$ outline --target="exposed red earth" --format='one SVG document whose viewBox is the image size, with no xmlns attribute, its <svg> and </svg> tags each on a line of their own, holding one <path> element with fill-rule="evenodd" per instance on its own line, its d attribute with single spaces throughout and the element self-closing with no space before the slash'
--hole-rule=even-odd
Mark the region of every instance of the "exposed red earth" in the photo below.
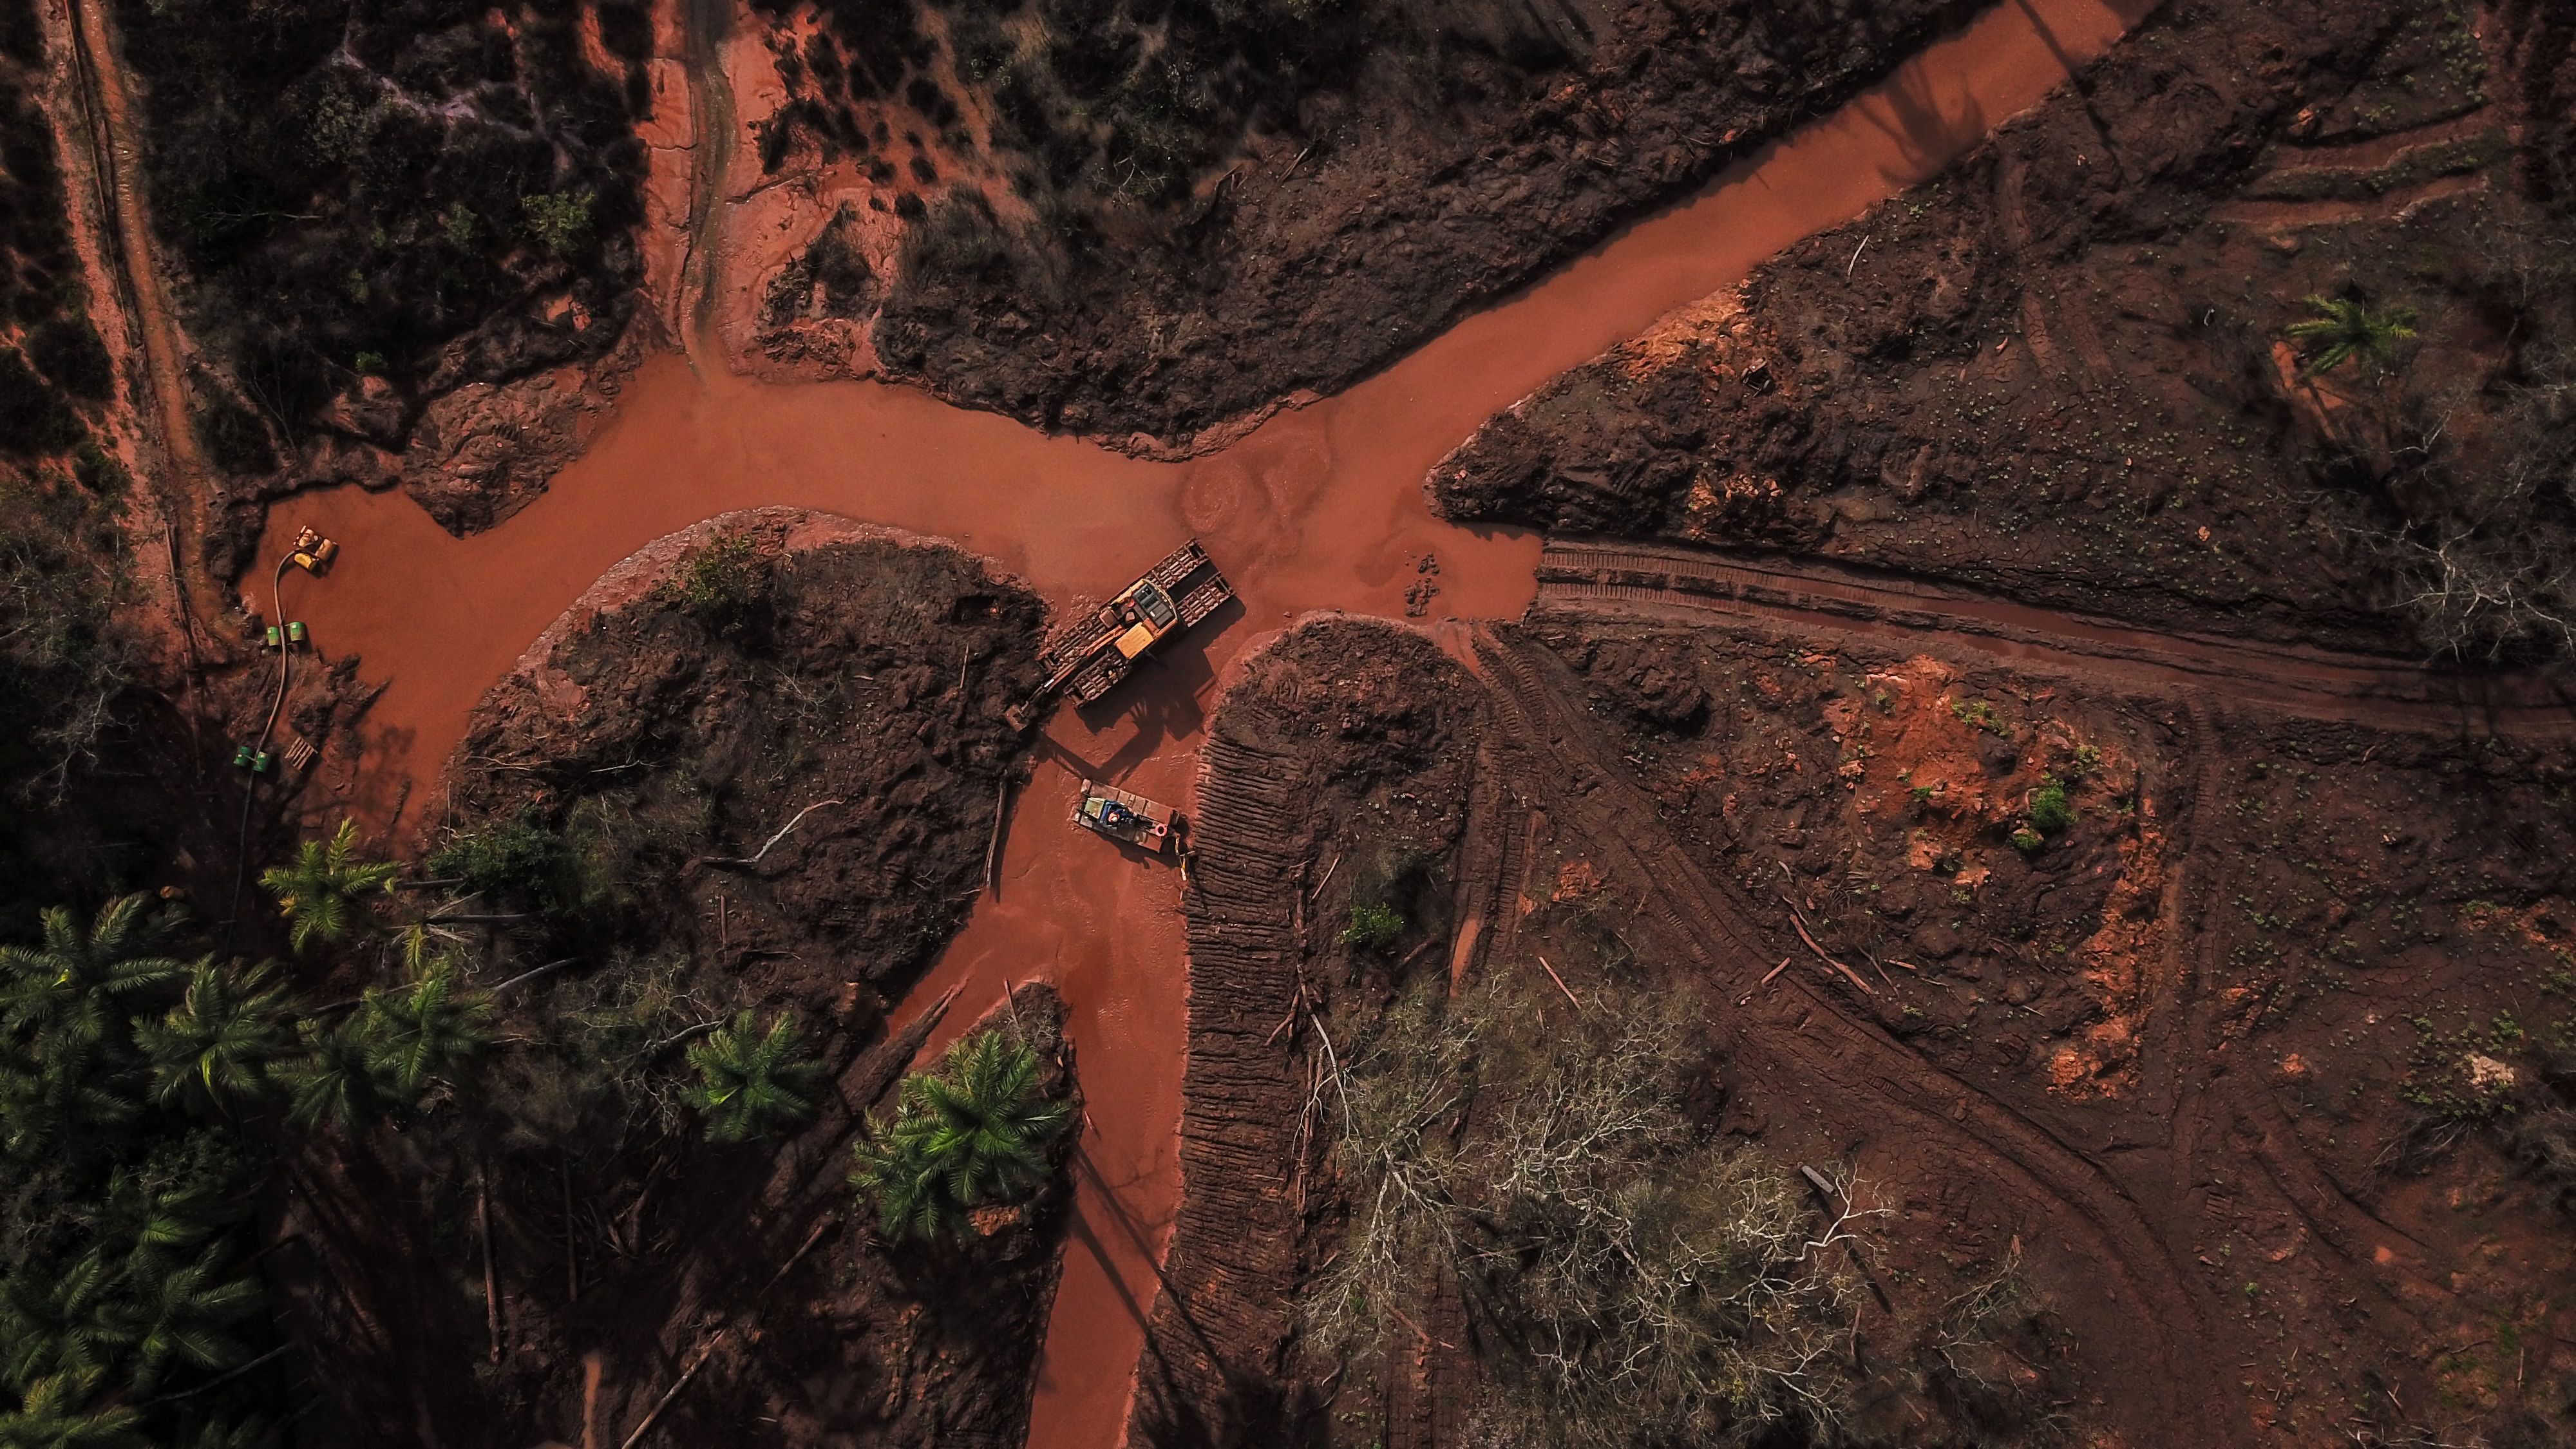
<svg viewBox="0 0 2576 1449">
<path fill-rule="evenodd" d="M 1274 418 L 1225 451 L 1182 464 L 1148 463 L 882 385 L 753 383 L 667 353 L 647 359 L 584 454 L 501 526 L 459 540 L 403 497 L 348 488 L 304 496 L 273 510 L 263 559 L 309 524 L 343 541 L 343 567 L 325 583 L 296 579 L 290 604 L 329 653 L 359 656 L 363 678 L 385 684 L 370 710 L 349 805 L 377 827 L 413 839 L 438 819 L 434 780 L 476 701 L 589 582 L 651 540 L 723 511 L 766 504 L 815 508 L 953 540 L 1027 580 L 1060 611 L 1115 589 L 1185 534 L 1201 538 L 1240 591 L 1242 606 L 1089 719 L 1068 711 L 1051 724 L 1011 825 L 998 894 L 984 902 L 913 999 L 964 989 L 952 1022 L 973 1021 L 1011 983 L 1042 974 L 1065 995 L 1091 1110 L 1073 1239 L 1041 1369 L 1030 1442 L 1048 1446 L 1118 1442 L 1161 1251 L 1182 1186 L 1176 1150 L 1187 982 L 1174 880 L 1078 836 L 1064 813 L 1077 774 L 1102 775 L 1162 799 L 1188 798 L 1204 716 L 1234 657 L 1288 620 L 1317 609 L 1439 618 L 1509 618 L 1532 600 L 1540 542 L 1524 534 L 1460 530 L 1430 517 L 1420 484 L 1430 467 L 1490 413 L 1676 306 L 1736 280 L 1774 251 L 1928 176 L 2112 42 L 2145 6 L 2017 0 L 1929 50 L 1863 99 L 1729 174 L 1699 200 L 1636 226 L 1542 286 L 1474 318 L 1352 391 Z"/>
</svg>

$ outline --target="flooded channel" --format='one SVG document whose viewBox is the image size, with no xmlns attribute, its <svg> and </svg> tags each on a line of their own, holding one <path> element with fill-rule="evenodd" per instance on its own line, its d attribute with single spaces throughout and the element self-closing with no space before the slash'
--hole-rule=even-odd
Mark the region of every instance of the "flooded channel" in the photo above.
<svg viewBox="0 0 2576 1449">
<path fill-rule="evenodd" d="M 363 677 L 386 684 L 365 725 L 365 767 L 352 806 L 379 825 L 415 832 L 436 821 L 435 778 L 480 697 L 601 573 L 648 541 L 729 509 L 803 506 L 949 538 L 1022 576 L 1056 606 L 1115 590 L 1185 537 L 1197 535 L 1238 588 L 1241 603 L 1118 696 L 1108 717 L 1056 716 L 1010 826 L 1000 883 L 913 996 L 912 1007 L 962 986 L 950 1024 L 971 1022 L 1014 981 L 1052 979 L 1067 998 L 1090 1116 L 1064 1277 L 1047 1340 L 1029 1442 L 1047 1449 L 1118 1444 L 1179 1187 L 1177 1134 L 1188 984 L 1176 878 L 1077 834 L 1066 815 L 1076 778 L 1088 773 L 1176 803 L 1191 796 L 1201 728 L 1233 660 L 1290 619 L 1320 608 L 1402 616 L 1416 580 L 1437 579 L 1428 618 L 1516 616 L 1535 594 L 1536 536 L 1456 529 L 1429 516 L 1421 485 L 1427 470 L 1490 415 L 1677 307 L 1738 281 L 1761 260 L 1937 171 L 2000 120 L 2033 104 L 2149 7 L 2140 0 L 2010 0 L 1842 111 L 1731 171 L 1698 199 L 1634 226 L 1526 293 L 1469 319 L 1351 391 L 1275 417 L 1223 452 L 1179 464 L 1145 462 L 879 383 L 757 383 L 661 354 L 628 382 L 615 417 L 542 496 L 495 530 L 456 540 L 404 497 L 345 489 L 305 496 L 275 510 L 264 556 L 305 523 L 343 540 L 344 569 L 326 582 L 301 582 L 292 607 L 332 654 L 358 653 Z"/>
</svg>

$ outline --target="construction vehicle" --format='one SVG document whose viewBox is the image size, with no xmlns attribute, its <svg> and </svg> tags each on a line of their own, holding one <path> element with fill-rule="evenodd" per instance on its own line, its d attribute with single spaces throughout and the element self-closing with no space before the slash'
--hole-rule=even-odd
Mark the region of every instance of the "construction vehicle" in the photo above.
<svg viewBox="0 0 2576 1449">
<path fill-rule="evenodd" d="M 308 526 L 301 529 L 293 544 L 288 561 L 310 574 L 318 576 L 327 573 L 339 549 L 337 542 L 321 534 L 317 529 Z"/>
<path fill-rule="evenodd" d="M 1232 597 L 1232 589 L 1194 538 L 1171 553 L 1104 606 L 1057 633 L 1039 653 L 1045 680 L 1031 700 L 1007 712 L 1013 727 L 1025 730 L 1060 694 L 1070 693 L 1079 704 L 1097 701 L 1131 672 L 1139 661 L 1167 641 L 1208 617 Z"/>
<path fill-rule="evenodd" d="M 1099 783 L 1086 781 L 1074 805 L 1074 822 L 1101 835 L 1159 856 L 1177 856 L 1184 822 L 1178 811 L 1139 795 Z"/>
</svg>

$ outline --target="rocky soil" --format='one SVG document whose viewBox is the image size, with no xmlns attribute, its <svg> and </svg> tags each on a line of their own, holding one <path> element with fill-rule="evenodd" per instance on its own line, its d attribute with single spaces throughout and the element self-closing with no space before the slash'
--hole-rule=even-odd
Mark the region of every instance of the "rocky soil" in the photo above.
<svg viewBox="0 0 2576 1449">
<path fill-rule="evenodd" d="M 1498 416 L 1433 475 L 1435 505 L 1451 516 L 1831 557 L 1977 584 L 2015 597 L 2169 627 L 2306 637 L 2398 651 L 2547 652 L 2565 644 L 2564 490 L 2507 488 L 2495 479 L 2560 469 L 2563 439 L 2522 414 L 2555 391 L 2566 338 L 2561 122 L 2569 36 L 2538 9 L 2271 1 L 2257 6 L 2167 5 L 2071 88 L 1932 183 L 1788 252 L 1737 292 L 1711 297 Z M 2420 336 L 2391 368 L 2309 373 L 2284 335 L 2319 293 L 2415 313 Z"/>
<path fill-rule="evenodd" d="M 1017 768 L 1020 742 L 1002 712 L 1036 682 L 1035 649 L 1045 605 L 962 552 L 824 516 L 767 509 L 719 517 L 663 542 L 614 572 L 543 637 L 479 710 L 447 777 L 449 838 L 525 823 L 557 837 L 578 856 L 571 881 L 548 879 L 527 888 L 581 919 L 579 949 L 689 949 L 760 994 L 866 1025 L 953 933 L 979 889 L 1002 782 Z"/>
</svg>

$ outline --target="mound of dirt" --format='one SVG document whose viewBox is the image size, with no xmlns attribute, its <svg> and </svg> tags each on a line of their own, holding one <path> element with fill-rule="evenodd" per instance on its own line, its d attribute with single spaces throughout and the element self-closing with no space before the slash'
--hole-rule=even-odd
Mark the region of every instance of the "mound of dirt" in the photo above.
<svg viewBox="0 0 2576 1449">
<path fill-rule="evenodd" d="M 448 929 L 489 932 L 484 985 L 533 971 L 500 996 L 502 1045 L 468 1082 L 398 1129 L 318 1142 L 296 1162 L 277 1279 L 302 1343 L 328 1376 L 339 1442 L 618 1442 L 709 1344 L 704 1366 L 663 1416 L 672 1442 L 1014 1444 L 1024 1436 L 1070 1190 L 1062 1171 L 1033 1203 L 979 1217 L 976 1238 L 951 1250 L 881 1245 L 847 1184 L 850 1142 L 941 1021 L 936 1006 L 888 1038 L 882 1015 L 958 928 L 980 884 L 1002 783 L 1021 767 L 1021 739 L 1001 716 L 1033 683 L 1043 604 L 958 550 L 831 517 L 775 508 L 719 517 L 630 558 L 556 623 L 484 703 L 450 767 L 447 843 L 430 858 L 470 900 Z M 681 1047 L 742 1009 L 795 1013 L 825 1072 L 813 1113 L 773 1145 L 711 1146 L 678 1095 L 689 1073 Z M 1073 1059 L 1054 992 L 1030 985 L 988 1019 L 1036 1045 L 1054 1095 L 1072 1092 Z"/>
<path fill-rule="evenodd" d="M 1302 623 L 1247 663 L 1212 721 L 1197 799 L 1187 912 L 1191 984 L 1181 1146 L 1184 1192 L 1139 1373 L 1132 1439 L 1143 1445 L 1275 1443 L 1323 1402 L 1288 1359 L 1295 1286 L 1324 1250 L 1312 1231 L 1331 1194 L 1320 1172 L 1329 1133 L 1314 1115 L 1315 1016 L 1343 997 L 1361 1014 L 1383 1000 L 1393 969 L 1438 970 L 1458 912 L 1450 856 L 1466 822 L 1469 768 L 1483 723 L 1473 681 L 1423 636 L 1388 623 L 1332 618 Z M 1402 918 L 1398 934 L 1358 971 L 1335 943 L 1355 904 L 1386 903 Z"/>
<path fill-rule="evenodd" d="M 446 824 L 452 837 L 523 823 L 572 842 L 590 879 L 530 884 L 578 917 L 583 952 L 683 948 L 754 995 L 775 996 L 864 1025 L 952 935 L 978 890 L 1003 782 L 1015 772 L 1022 743 L 1003 712 L 1037 683 L 1034 647 L 1044 627 L 1044 604 L 955 549 L 793 509 L 764 509 L 721 516 L 657 544 L 611 573 L 544 635 L 480 708 L 449 769 Z M 616 904 L 606 920 L 560 894 L 604 891 Z"/>
<path fill-rule="evenodd" d="M 2458 7 L 2268 0 L 2259 5 L 2169 4 L 2070 88 L 1929 185 L 1789 251 L 1740 290 L 1689 308 L 1497 417 L 1435 471 L 1429 488 L 1446 516 L 1825 555 L 2000 589 L 2022 599 L 2143 622 L 2392 648 L 2556 648 L 2565 641 L 2564 495 L 2499 483 L 2564 451 L 2520 420 L 2576 325 L 2563 306 L 2563 225 L 2544 186 L 2564 130 L 2523 106 L 2565 71 L 2568 35 L 2533 15 L 2472 20 Z M 2287 335 L 2321 295 L 2414 315 L 2418 339 L 2390 362 L 2310 371 Z"/>
<path fill-rule="evenodd" d="M 1490 4 L 1211 7 L 1132 5 L 1098 15 L 941 4 L 906 24 L 856 2 L 827 4 L 814 25 L 782 20 L 769 37 L 789 99 L 766 125 L 764 161 L 911 224 L 849 276 L 891 279 L 841 291 L 874 307 L 873 357 L 895 376 L 922 379 L 943 396 L 1052 427 L 1178 451 L 1302 392 L 1334 392 L 1860 88 L 1978 7 L 1956 0 L 1732 6 L 1613 3 L 1543 8 Z M 802 309 L 816 293 L 810 260 L 791 260 L 780 276 Z M 835 199 L 804 221 L 807 235 L 839 234 Z M 776 332 L 772 355 L 801 358 L 808 346 Z"/>
</svg>

